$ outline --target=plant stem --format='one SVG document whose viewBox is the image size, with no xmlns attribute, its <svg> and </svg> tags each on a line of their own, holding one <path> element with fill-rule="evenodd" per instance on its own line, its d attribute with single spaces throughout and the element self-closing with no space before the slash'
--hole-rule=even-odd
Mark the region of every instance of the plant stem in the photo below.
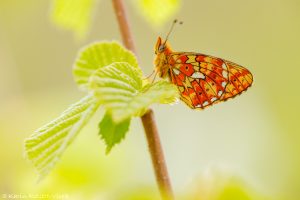
<svg viewBox="0 0 300 200">
<path fill-rule="evenodd" d="M 171 185 L 166 164 L 165 161 L 163 151 L 160 140 L 158 132 L 156 125 L 153 111 L 150 109 L 141 117 L 145 132 L 152 161 L 156 177 L 156 180 L 160 190 L 162 198 L 165 199 L 170 199 L 168 200 L 174 199 Z"/>
<path fill-rule="evenodd" d="M 134 43 L 127 18 L 126 12 L 122 0 L 112 0 L 115 12 L 119 26 L 123 42 L 126 48 L 127 48 L 136 54 L 135 46 Z"/>
<path fill-rule="evenodd" d="M 163 151 L 160 140 L 158 132 L 156 125 L 153 111 L 150 108 L 141 118 L 144 128 L 152 161 L 152 162 L 156 177 L 156 179 L 161 195 L 162 199 L 166 200 L 170 200 L 174 199 L 171 185 L 170 180 L 168 174 L 166 163 L 164 158 Z M 125 47 L 137 54 L 135 48 L 133 38 L 130 29 L 125 10 L 123 3 L 123 0 L 112 0 L 119 27 Z"/>
</svg>

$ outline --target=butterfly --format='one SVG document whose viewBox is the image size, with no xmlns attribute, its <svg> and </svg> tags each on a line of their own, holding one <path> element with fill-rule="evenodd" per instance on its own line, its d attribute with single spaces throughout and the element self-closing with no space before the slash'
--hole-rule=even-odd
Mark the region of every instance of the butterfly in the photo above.
<svg viewBox="0 0 300 200">
<path fill-rule="evenodd" d="M 253 77 L 249 70 L 237 64 L 227 60 L 212 56 L 199 53 L 189 52 L 173 52 L 167 40 L 169 35 L 172 30 L 174 25 L 178 21 L 175 20 L 164 42 L 159 36 L 155 48 L 155 52 L 156 56 L 154 61 L 156 73 L 162 78 L 167 78 L 175 85 L 176 85 L 180 94 L 180 99 L 186 103 L 191 109 L 203 109 L 216 103 L 225 101 L 238 95 L 245 91 L 252 85 Z"/>
</svg>

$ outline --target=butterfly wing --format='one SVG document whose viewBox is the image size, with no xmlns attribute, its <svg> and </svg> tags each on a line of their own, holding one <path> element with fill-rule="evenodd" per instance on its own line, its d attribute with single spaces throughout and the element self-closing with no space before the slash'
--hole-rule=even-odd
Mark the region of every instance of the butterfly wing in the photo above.
<svg viewBox="0 0 300 200">
<path fill-rule="evenodd" d="M 243 67 L 234 63 L 229 61 L 225 61 L 226 65 L 228 66 L 229 74 L 229 82 L 227 86 L 226 85 L 225 94 L 219 99 L 222 100 L 226 100 L 230 98 L 232 98 L 239 94 L 240 94 L 244 91 L 245 91 L 252 85 L 253 81 L 253 77 L 250 71 Z"/>
<path fill-rule="evenodd" d="M 181 99 L 189 106 L 194 109 L 197 108 L 203 109 L 204 108 L 211 105 L 216 102 L 224 95 L 226 86 L 229 83 L 228 78 L 229 71 L 227 66 L 222 59 L 217 58 L 201 54 L 189 53 L 175 53 L 170 56 L 168 61 L 170 65 L 170 73 L 171 81 L 177 86 L 179 90 L 181 95 Z"/>
<path fill-rule="evenodd" d="M 218 58 L 202 54 L 192 53 L 180 53 L 172 53 L 168 60 L 170 67 L 169 75 L 171 80 L 178 88 L 181 95 L 181 99 L 189 106 L 194 109 L 202 109 L 213 104 L 232 97 L 240 93 L 249 87 L 252 82 L 252 75 L 250 76 L 250 72 L 244 68 L 228 61 Z M 237 80 L 240 80 L 240 86 L 237 85 Z"/>
</svg>

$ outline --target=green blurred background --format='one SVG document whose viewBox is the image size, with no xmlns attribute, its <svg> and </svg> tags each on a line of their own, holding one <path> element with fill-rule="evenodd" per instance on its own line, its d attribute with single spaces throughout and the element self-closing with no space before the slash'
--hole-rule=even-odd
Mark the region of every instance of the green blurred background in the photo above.
<svg viewBox="0 0 300 200">
<path fill-rule="evenodd" d="M 235 0 L 197 1 L 187 0 L 182 2 L 178 13 L 173 16 L 185 22 L 176 28 L 169 39 L 174 50 L 200 52 L 231 60 L 249 68 L 254 76 L 254 84 L 247 92 L 236 98 L 225 103 L 218 104 L 203 111 L 193 111 L 182 103 L 171 106 L 159 105 L 153 107 L 158 125 L 173 186 L 179 199 L 223 200 L 265 199 L 300 200 L 300 127 L 300 86 L 299 82 L 300 64 L 300 2 L 296 0 Z M 105 155 L 105 144 L 99 139 L 97 125 L 102 115 L 101 110 L 66 151 L 58 165 L 44 181 L 36 183 L 37 176 L 32 166 L 23 158 L 23 141 L 37 128 L 56 117 L 69 105 L 85 95 L 77 89 L 72 77 L 71 68 L 78 51 L 82 46 L 98 40 L 121 40 L 111 2 L 103 0 L 96 5 L 97 10 L 93 18 L 92 27 L 86 39 L 80 41 L 73 38 L 71 33 L 59 29 L 51 23 L 50 14 L 51 1 L 42 0 L 0 0 L 0 171 L 0 194 L 3 199 L 5 194 L 43 194 L 58 195 L 47 199 L 157 199 L 159 195 L 156 189 L 154 176 L 140 119 L 134 120 L 125 141 L 115 147 L 109 155 Z M 140 64 L 145 74 L 150 74 L 153 69 L 154 46 L 158 35 L 164 37 L 169 28 L 170 23 L 154 28 L 143 18 L 130 1 L 125 1 L 137 47 Z"/>
</svg>

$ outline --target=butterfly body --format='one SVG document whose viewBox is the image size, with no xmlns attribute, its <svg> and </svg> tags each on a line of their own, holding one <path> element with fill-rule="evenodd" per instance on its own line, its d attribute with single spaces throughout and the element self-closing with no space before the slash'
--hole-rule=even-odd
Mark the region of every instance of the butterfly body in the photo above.
<svg viewBox="0 0 300 200">
<path fill-rule="evenodd" d="M 181 100 L 185 102 L 190 107 L 194 109 L 202 109 L 219 102 L 224 101 L 241 93 L 251 86 L 253 81 L 253 77 L 249 70 L 239 65 L 229 61 L 219 58 L 203 54 L 191 52 L 173 52 L 166 41 L 162 41 L 159 36 L 155 48 L 156 57 L 154 62 L 155 64 L 155 69 L 160 77 L 164 78 L 168 77 L 171 82 L 176 85 L 180 93 Z"/>
</svg>

